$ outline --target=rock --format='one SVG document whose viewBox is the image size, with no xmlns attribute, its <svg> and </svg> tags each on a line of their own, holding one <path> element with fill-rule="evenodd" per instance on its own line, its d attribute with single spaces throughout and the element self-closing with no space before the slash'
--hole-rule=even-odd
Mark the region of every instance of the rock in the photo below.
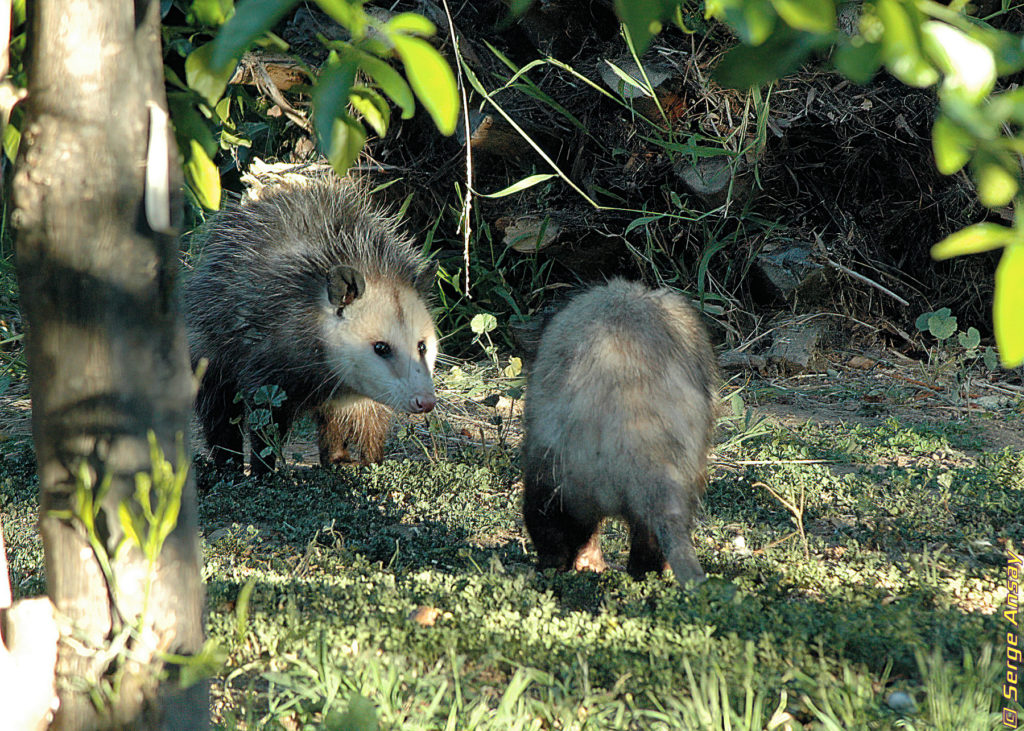
<svg viewBox="0 0 1024 731">
<path fill-rule="evenodd" d="M 774 340 L 767 354 L 768 360 L 788 372 L 802 372 L 810 369 L 815 358 L 818 342 L 821 338 L 823 327 L 812 321 L 799 324 L 786 324 L 779 327 L 775 332 Z"/>
<path fill-rule="evenodd" d="M 545 248 L 557 239 L 562 230 L 561 224 L 549 216 L 537 216 L 525 215 L 511 221 L 504 221 L 504 243 L 517 251 L 524 253 L 535 253 Z"/>
<path fill-rule="evenodd" d="M 695 164 L 682 164 L 678 166 L 676 171 L 680 178 L 692 192 L 699 194 L 707 194 L 716 193 L 725 189 L 732 177 L 732 173 L 728 158 L 722 157 L 700 158 Z"/>
<path fill-rule="evenodd" d="M 750 190 L 751 171 L 755 157 L 752 153 L 739 157 L 731 157 L 723 155 L 698 158 L 695 162 L 689 156 L 683 156 L 674 164 L 674 172 L 686 188 L 707 204 L 711 206 L 723 205 L 729 198 L 742 200 L 748 197 Z"/>
<path fill-rule="evenodd" d="M 849 367 L 861 370 L 869 370 L 877 364 L 877 360 L 863 356 L 858 355 L 850 358 L 847 364 Z"/>
<path fill-rule="evenodd" d="M 757 256 L 754 262 L 753 272 L 755 276 L 755 296 L 760 289 L 760 299 L 769 300 L 781 299 L 790 302 L 798 300 L 803 303 L 825 301 L 830 295 L 826 270 L 822 265 L 812 260 L 810 248 L 802 246 L 792 246 L 763 253 Z"/>
<path fill-rule="evenodd" d="M 630 100 L 651 96 L 647 88 L 647 84 L 644 80 L 645 74 L 652 88 L 656 89 L 670 77 L 671 73 L 667 67 L 654 63 L 644 63 L 642 72 L 634 60 L 630 57 L 615 59 L 604 59 L 599 68 L 600 76 L 606 85 L 625 99 Z M 636 83 L 631 83 L 617 73 L 616 68 Z"/>
<path fill-rule="evenodd" d="M 534 151 L 509 123 L 499 116 L 472 111 L 469 113 L 470 135 L 470 143 L 474 152 L 508 158 L 520 158 L 535 155 Z M 465 128 L 460 123 L 456 128 L 455 136 L 460 146 L 465 144 Z M 522 123 L 523 128 L 534 138 L 539 136 L 535 131 L 531 134 L 529 123 Z"/>
<path fill-rule="evenodd" d="M 912 714 L 917 712 L 917 707 L 915 702 L 911 696 L 904 691 L 895 691 L 890 693 L 887 699 L 887 705 L 892 709 L 902 714 Z"/>
<path fill-rule="evenodd" d="M 720 356 L 718 360 L 720 368 L 727 370 L 753 369 L 762 370 L 766 364 L 765 357 L 736 350 L 730 350 Z"/>
<path fill-rule="evenodd" d="M 971 399 L 971 404 L 987 410 L 996 410 L 1012 408 L 1016 405 L 1017 399 L 1007 396 L 991 396 L 983 396 Z"/>
<path fill-rule="evenodd" d="M 261 87 L 267 82 L 272 83 L 278 90 L 286 91 L 299 84 L 308 84 L 309 80 L 302 66 L 292 58 L 283 54 L 277 54 L 260 51 L 254 51 L 245 54 L 239 63 L 230 81 L 233 84 L 243 84 Z"/>
</svg>

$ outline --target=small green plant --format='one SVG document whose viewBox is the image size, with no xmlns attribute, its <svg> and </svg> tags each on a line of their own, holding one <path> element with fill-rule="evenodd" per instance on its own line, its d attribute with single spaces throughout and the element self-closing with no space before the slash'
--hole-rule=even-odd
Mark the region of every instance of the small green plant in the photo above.
<svg viewBox="0 0 1024 731">
<path fill-rule="evenodd" d="M 750 439 L 767 434 L 769 426 L 766 420 L 747 407 L 742 397 L 743 386 L 721 398 L 719 410 L 722 414 L 717 420 L 717 426 L 720 436 L 719 441 L 716 445 L 716 451 L 720 453 L 735 452 L 742 443 Z"/>
<path fill-rule="evenodd" d="M 965 331 L 958 330 L 957 318 L 952 315 L 950 308 L 945 307 L 933 312 L 926 312 L 918 317 L 915 324 L 920 332 L 929 334 L 939 342 L 929 349 L 929 364 L 937 371 L 943 364 L 952 364 L 958 373 L 962 373 L 980 360 L 989 371 L 995 370 L 998 366 L 998 355 L 992 347 L 980 348 L 980 332 L 972 326 Z M 961 350 L 956 349 L 952 342 L 954 334 Z"/>
<path fill-rule="evenodd" d="M 936 647 L 927 653 L 921 650 L 915 650 L 915 658 L 923 681 L 926 708 L 931 722 L 929 728 L 954 729 L 965 731 L 987 731 L 1000 727 L 1000 702 L 998 678 L 1003 667 L 993 658 L 993 646 L 984 645 L 977 657 L 965 648 L 962 663 L 950 662 L 944 658 L 940 649 Z M 916 728 L 908 723 L 905 728 L 912 729 Z"/>
<path fill-rule="evenodd" d="M 181 434 L 176 438 L 177 465 L 172 465 L 164 456 L 154 432 L 150 429 L 148 437 L 152 471 L 136 473 L 134 494 L 121 500 L 117 507 L 117 521 L 124 535 L 111 555 L 107 549 L 98 520 L 112 485 L 112 476 L 108 472 L 97 485 L 95 473 L 85 460 L 80 461 L 75 473 L 73 509 L 64 511 L 51 511 L 51 517 L 76 522 L 83 530 L 106 581 L 113 608 L 112 625 L 113 634 L 104 647 L 88 647 L 94 656 L 94 664 L 88 676 L 82 679 L 94 706 L 101 711 L 119 696 L 125 675 L 130 666 L 150 666 L 154 654 L 162 659 L 179 667 L 179 684 L 187 686 L 219 671 L 227 656 L 212 639 L 193 657 L 164 653 L 156 646 L 150 618 L 152 592 L 164 543 L 177 524 L 189 468 Z M 143 558 L 141 602 L 128 600 L 119 584 L 115 566 L 129 550 L 138 550 Z M 160 668 L 151 679 L 156 682 L 164 672 Z"/>
<path fill-rule="evenodd" d="M 491 339 L 490 334 L 496 329 L 498 324 L 497 319 L 493 314 L 487 313 L 480 313 L 472 318 L 470 325 L 471 329 L 475 336 L 474 343 L 478 344 L 483 350 L 489 361 L 497 367 L 498 361 L 497 348 Z"/>
<path fill-rule="evenodd" d="M 376 731 L 379 727 L 377 710 L 373 703 L 358 692 L 348 675 L 345 666 L 335 663 L 322 632 L 315 642 L 315 653 L 312 658 L 288 657 L 284 671 L 271 671 L 263 674 L 263 679 L 270 683 L 270 715 L 280 720 L 287 717 L 308 722 L 320 721 L 319 728 L 342 731 Z"/>
<path fill-rule="evenodd" d="M 761 480 L 754 483 L 753 487 L 762 487 L 768 492 L 791 513 L 791 518 L 797 530 L 778 541 L 783 541 L 794 535 L 799 536 L 802 545 L 805 558 L 810 560 L 810 550 L 804 527 L 804 514 L 806 506 L 806 490 L 804 482 L 800 481 L 799 488 L 787 483 L 787 487 L 782 493 Z"/>
<path fill-rule="evenodd" d="M 284 441 L 278 425 L 274 418 L 274 409 L 279 408 L 287 399 L 286 392 L 278 385 L 265 385 L 258 388 L 252 395 L 251 402 L 247 403 L 247 424 L 251 433 L 259 437 L 265 445 L 257 454 L 261 459 L 273 454 L 279 459 L 284 459 Z M 233 403 L 238 403 L 246 400 L 242 393 L 236 393 Z M 242 417 L 231 420 L 233 424 L 241 425 Z"/>
</svg>

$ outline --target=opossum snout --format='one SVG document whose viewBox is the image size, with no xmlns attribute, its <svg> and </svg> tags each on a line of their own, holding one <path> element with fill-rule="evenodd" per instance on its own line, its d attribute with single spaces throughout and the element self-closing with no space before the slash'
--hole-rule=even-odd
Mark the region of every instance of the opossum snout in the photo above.
<svg viewBox="0 0 1024 731">
<path fill-rule="evenodd" d="M 436 397 L 432 394 L 414 396 L 411 400 L 410 405 L 410 413 L 427 413 L 433 410 L 436 403 Z"/>
</svg>

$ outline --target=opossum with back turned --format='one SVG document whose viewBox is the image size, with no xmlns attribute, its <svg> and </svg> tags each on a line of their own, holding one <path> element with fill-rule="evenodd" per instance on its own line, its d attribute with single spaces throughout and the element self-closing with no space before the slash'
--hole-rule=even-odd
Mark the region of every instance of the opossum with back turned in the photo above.
<svg viewBox="0 0 1024 731">
<path fill-rule="evenodd" d="M 523 451 L 525 524 L 538 552 L 538 567 L 565 570 L 583 564 L 603 568 L 598 540 L 601 521 L 608 516 L 622 516 L 632 529 L 627 571 L 634 576 L 661 569 L 667 560 L 680 584 L 704 577 L 690 534 L 705 486 L 706 461 L 711 442 L 717 402 L 718 372 L 712 347 L 696 312 L 682 297 L 668 289 L 651 290 L 642 285 L 617 279 L 579 294 L 546 325 L 528 379 L 525 406 L 525 434 Z"/>
<path fill-rule="evenodd" d="M 241 463 L 246 406 L 260 386 L 277 385 L 287 398 L 271 412 L 282 441 L 297 415 L 312 410 L 317 422 L 321 464 L 353 461 L 350 448 L 357 447 L 364 462 L 380 461 L 393 410 L 414 413 L 428 412 L 436 405 L 432 375 L 438 344 L 428 304 L 436 270 L 401 232 L 397 218 L 371 203 L 362 185 L 353 180 L 324 176 L 287 181 L 261 189 L 254 198 L 226 208 L 205 226 L 200 261 L 185 287 L 186 320 L 193 367 L 203 358 L 209 362 L 197 396 L 196 409 L 215 462 L 222 465 L 233 458 Z M 251 467 L 255 474 L 273 469 L 275 460 L 264 433 L 251 432 Z"/>
</svg>

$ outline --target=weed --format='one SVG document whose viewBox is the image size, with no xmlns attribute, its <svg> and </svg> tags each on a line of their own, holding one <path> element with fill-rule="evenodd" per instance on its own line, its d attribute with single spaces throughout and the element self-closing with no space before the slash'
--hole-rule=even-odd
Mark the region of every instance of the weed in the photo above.
<svg viewBox="0 0 1024 731">
<path fill-rule="evenodd" d="M 50 518 L 75 522 L 84 532 L 105 580 L 114 610 L 112 617 L 112 636 L 101 646 L 91 646 L 94 640 L 87 637 L 74 637 L 78 651 L 91 653 L 93 664 L 85 676 L 73 679 L 101 711 L 119 699 L 123 680 L 130 667 L 150 664 L 154 655 L 179 667 L 179 684 L 187 686 L 218 671 L 223 665 L 226 655 L 210 640 L 193 656 L 172 655 L 159 650 L 151 625 L 150 602 L 164 543 L 177 524 L 188 469 L 181 434 L 177 441 L 177 468 L 165 459 L 154 433 L 148 434 L 152 471 L 136 473 L 134 494 L 117 505 L 117 519 L 123 536 L 111 555 L 103 538 L 108 529 L 96 523 L 113 482 L 109 473 L 99 481 L 86 461 L 80 461 L 75 473 L 76 480 L 71 509 L 50 511 Z M 126 597 L 119 585 L 115 564 L 130 550 L 139 551 L 143 559 L 141 599 Z"/>
<path fill-rule="evenodd" d="M 919 332 L 931 334 L 938 342 L 928 349 L 928 366 L 933 377 L 937 380 L 946 371 L 952 371 L 959 381 L 969 381 L 971 369 L 981 363 L 990 373 L 998 368 L 998 355 L 993 347 L 980 348 L 980 334 L 976 328 L 970 327 L 965 331 L 958 331 L 957 319 L 947 306 L 934 312 L 926 312 L 918 317 L 915 324 Z M 956 334 L 956 346 L 952 343 Z"/>
</svg>

